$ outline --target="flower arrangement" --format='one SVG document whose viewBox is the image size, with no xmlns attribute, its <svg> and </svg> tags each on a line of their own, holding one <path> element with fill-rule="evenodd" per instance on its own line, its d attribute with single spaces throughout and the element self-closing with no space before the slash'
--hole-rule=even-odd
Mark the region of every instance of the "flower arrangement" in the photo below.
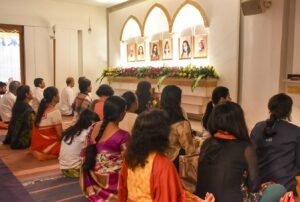
<svg viewBox="0 0 300 202">
<path fill-rule="evenodd" d="M 107 67 L 102 73 L 101 77 L 96 80 L 101 82 L 105 77 L 135 77 L 139 79 L 142 78 L 159 79 L 157 85 L 158 89 L 159 89 L 165 78 L 177 78 L 192 79 L 193 81 L 191 87 L 193 91 L 198 85 L 201 79 L 213 78 L 218 79 L 219 77 L 213 66 L 202 66 L 198 67 L 194 65 L 189 65 L 185 67 L 165 67 L 167 66 L 159 67 L 141 67 L 121 68 Z"/>
</svg>

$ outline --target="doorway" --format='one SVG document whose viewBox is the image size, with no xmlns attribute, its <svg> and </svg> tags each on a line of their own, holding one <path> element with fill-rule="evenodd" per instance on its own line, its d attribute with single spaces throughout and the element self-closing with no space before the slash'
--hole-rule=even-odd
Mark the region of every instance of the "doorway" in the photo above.
<svg viewBox="0 0 300 202">
<path fill-rule="evenodd" d="M 5 82 L 9 82 L 13 80 L 20 81 L 23 85 L 25 82 L 25 73 L 24 50 L 24 27 L 15 25 L 8 25 L 0 24 L 0 81 Z"/>
</svg>

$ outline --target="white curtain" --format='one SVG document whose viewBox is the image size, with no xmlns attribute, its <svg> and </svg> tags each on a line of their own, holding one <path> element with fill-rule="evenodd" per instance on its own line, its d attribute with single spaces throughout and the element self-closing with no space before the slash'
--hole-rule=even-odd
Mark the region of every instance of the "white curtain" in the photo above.
<svg viewBox="0 0 300 202">
<path fill-rule="evenodd" d="M 20 44 L 19 35 L 18 33 L 14 33 L 0 32 L 0 81 L 5 82 L 6 82 L 11 79 L 20 81 L 21 79 L 20 57 Z"/>
</svg>

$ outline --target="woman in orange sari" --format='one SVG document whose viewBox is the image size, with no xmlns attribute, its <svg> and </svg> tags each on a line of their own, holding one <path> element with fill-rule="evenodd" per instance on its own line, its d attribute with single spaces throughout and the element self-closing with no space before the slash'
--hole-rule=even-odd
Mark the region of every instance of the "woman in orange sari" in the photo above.
<svg viewBox="0 0 300 202">
<path fill-rule="evenodd" d="M 125 161 L 122 166 L 119 179 L 118 202 L 125 202 L 129 201 L 140 202 L 183 202 L 188 201 L 211 202 L 215 202 L 214 195 L 207 193 L 205 201 L 185 192 L 183 189 L 178 173 L 173 163 L 163 154 L 168 147 L 168 139 L 170 128 L 166 113 L 162 110 L 152 110 L 148 112 L 146 111 L 139 115 L 132 131 L 132 136 L 128 144 L 127 150 L 125 154 Z"/>
<path fill-rule="evenodd" d="M 41 101 L 33 127 L 32 132 L 32 138 L 30 150 L 34 157 L 40 160 L 47 160 L 57 158 L 59 154 L 60 148 L 60 139 L 62 131 L 62 118 L 59 110 L 55 109 L 55 105 L 59 102 L 59 97 L 58 90 L 54 87 L 47 87 L 43 93 L 44 97 Z"/>
</svg>

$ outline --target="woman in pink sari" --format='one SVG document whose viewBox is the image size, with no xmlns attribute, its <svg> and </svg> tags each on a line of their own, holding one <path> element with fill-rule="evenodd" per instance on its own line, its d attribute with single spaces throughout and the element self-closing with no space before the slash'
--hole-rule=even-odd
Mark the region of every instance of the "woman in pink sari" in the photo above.
<svg viewBox="0 0 300 202">
<path fill-rule="evenodd" d="M 62 118 L 59 110 L 55 109 L 55 105 L 59 102 L 59 97 L 58 90 L 54 87 L 48 87 L 43 91 L 44 98 L 41 100 L 36 117 L 35 122 L 32 129 L 32 138 L 31 142 L 30 151 L 33 155 L 35 157 L 39 160 L 46 160 L 56 158 L 58 157 L 60 149 L 60 139 L 62 131 Z"/>
<path fill-rule="evenodd" d="M 126 144 L 129 138 L 129 134 L 126 131 L 119 129 L 119 123 L 123 118 L 126 112 L 126 104 L 125 100 L 117 96 L 112 96 L 105 101 L 104 108 L 104 118 L 102 122 L 97 122 L 93 127 L 91 133 L 87 136 L 84 147 L 82 151 L 83 163 L 81 168 L 80 183 L 82 191 L 89 201 L 97 202 L 104 201 L 117 201 L 117 196 L 118 180 L 122 162 L 122 154 L 126 148 Z"/>
</svg>

